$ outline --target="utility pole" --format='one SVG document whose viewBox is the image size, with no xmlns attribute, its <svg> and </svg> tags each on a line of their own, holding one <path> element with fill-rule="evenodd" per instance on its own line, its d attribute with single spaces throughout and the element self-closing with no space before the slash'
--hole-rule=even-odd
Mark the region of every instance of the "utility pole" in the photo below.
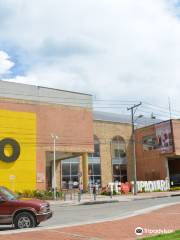
<svg viewBox="0 0 180 240">
<path fill-rule="evenodd" d="M 131 110 L 131 115 L 132 131 L 132 137 L 133 153 L 133 160 L 132 158 L 133 162 L 132 160 L 133 164 L 133 172 L 134 188 L 134 195 L 137 195 L 137 180 L 136 165 L 136 154 L 135 139 L 135 134 L 134 119 L 134 115 L 137 108 L 141 105 L 142 105 L 141 101 L 139 104 L 134 105 L 131 107 L 127 108 L 128 111 Z M 135 108 L 135 112 L 134 110 Z"/>
<path fill-rule="evenodd" d="M 171 101 L 169 96 L 168 99 L 169 111 L 170 121 L 172 117 L 171 110 Z"/>
<path fill-rule="evenodd" d="M 56 200 L 56 186 L 57 188 L 56 179 L 56 141 L 58 138 L 58 136 L 51 134 L 51 136 L 53 140 L 53 181 L 54 195 L 54 200 Z"/>
</svg>

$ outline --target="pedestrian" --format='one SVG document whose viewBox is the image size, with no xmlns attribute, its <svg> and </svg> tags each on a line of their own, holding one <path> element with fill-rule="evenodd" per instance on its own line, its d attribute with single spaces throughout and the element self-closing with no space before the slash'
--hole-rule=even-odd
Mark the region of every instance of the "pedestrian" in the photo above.
<svg viewBox="0 0 180 240">
<path fill-rule="evenodd" d="M 83 186 L 82 181 L 79 185 L 79 190 L 81 195 L 83 192 Z"/>
<path fill-rule="evenodd" d="M 94 200 L 96 200 L 96 184 L 93 185 L 93 190 Z"/>
<path fill-rule="evenodd" d="M 93 188 L 93 194 L 96 194 L 96 185 L 94 183 Z"/>
</svg>

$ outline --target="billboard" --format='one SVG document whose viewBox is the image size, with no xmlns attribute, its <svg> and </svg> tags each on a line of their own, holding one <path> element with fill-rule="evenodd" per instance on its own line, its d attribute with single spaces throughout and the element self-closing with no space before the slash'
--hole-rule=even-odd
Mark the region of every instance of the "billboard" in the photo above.
<svg viewBox="0 0 180 240">
<path fill-rule="evenodd" d="M 159 149 L 161 153 L 168 153 L 173 152 L 173 147 L 172 134 L 171 123 L 170 121 L 166 121 L 155 125 L 156 139 L 157 149 Z"/>
<path fill-rule="evenodd" d="M 153 150 L 157 149 L 157 144 L 156 135 L 154 134 L 146 136 L 143 137 L 143 142 L 142 140 L 143 144 L 143 150 L 146 151 Z"/>
</svg>

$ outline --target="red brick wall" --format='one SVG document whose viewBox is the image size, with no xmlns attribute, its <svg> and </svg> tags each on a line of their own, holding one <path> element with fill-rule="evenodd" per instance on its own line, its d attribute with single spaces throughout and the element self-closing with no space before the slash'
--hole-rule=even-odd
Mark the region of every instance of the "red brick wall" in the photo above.
<svg viewBox="0 0 180 240">
<path fill-rule="evenodd" d="M 146 136 L 151 135 L 155 133 L 155 129 L 154 125 L 139 129 L 136 130 L 136 147 L 137 167 L 137 176 L 138 180 L 152 180 L 165 179 L 167 174 L 166 167 L 166 156 L 162 154 L 157 150 L 148 150 L 150 151 L 143 150 L 143 144 L 142 146 L 143 137 Z"/>
<path fill-rule="evenodd" d="M 73 152 L 93 152 L 93 124 L 92 113 L 89 109 L 77 107 L 73 107 L 60 105 L 46 104 L 40 104 L 29 102 L 6 100 L 1 100 L 0 105 L 0 109 L 4 109 L 8 110 L 30 112 L 36 113 L 37 119 L 37 172 L 45 173 L 45 151 L 53 151 L 53 141 L 51 137 L 51 133 L 58 135 L 59 139 L 57 140 L 57 144 L 56 149 L 60 151 Z M 43 183 L 38 183 L 37 188 L 45 188 L 45 182 Z"/>
<path fill-rule="evenodd" d="M 172 120 L 172 126 L 173 134 L 174 144 L 174 148 L 176 155 L 180 155 L 180 120 Z"/>
</svg>

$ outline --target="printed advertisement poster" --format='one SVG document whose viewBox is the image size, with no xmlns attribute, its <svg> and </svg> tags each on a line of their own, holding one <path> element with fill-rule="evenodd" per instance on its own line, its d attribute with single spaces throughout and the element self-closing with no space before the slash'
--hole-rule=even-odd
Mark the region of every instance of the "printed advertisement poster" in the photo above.
<svg viewBox="0 0 180 240">
<path fill-rule="evenodd" d="M 162 153 L 167 153 L 168 151 L 168 153 L 173 151 L 172 134 L 170 121 L 166 121 L 168 122 L 163 122 L 159 124 L 158 123 L 155 127 L 156 131 L 157 147 Z"/>
</svg>

